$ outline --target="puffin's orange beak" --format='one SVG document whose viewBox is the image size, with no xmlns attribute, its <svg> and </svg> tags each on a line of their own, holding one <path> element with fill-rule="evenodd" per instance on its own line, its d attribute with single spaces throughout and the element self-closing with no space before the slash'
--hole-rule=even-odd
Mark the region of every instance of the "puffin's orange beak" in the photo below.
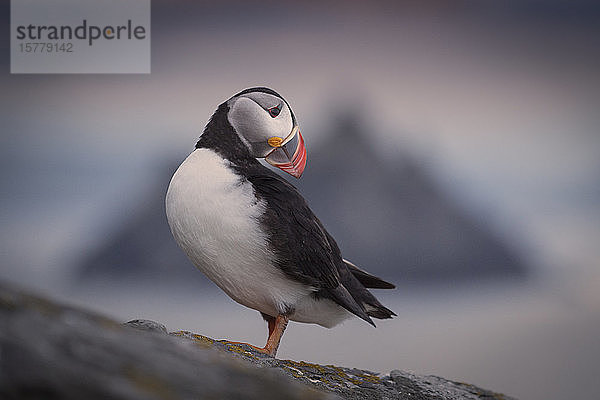
<svg viewBox="0 0 600 400">
<path fill-rule="evenodd" d="M 289 136 L 268 155 L 264 158 L 268 163 L 284 171 L 297 178 L 300 178 L 304 170 L 306 164 L 307 154 L 303 138 L 299 130 L 298 126 L 295 126 Z"/>
</svg>

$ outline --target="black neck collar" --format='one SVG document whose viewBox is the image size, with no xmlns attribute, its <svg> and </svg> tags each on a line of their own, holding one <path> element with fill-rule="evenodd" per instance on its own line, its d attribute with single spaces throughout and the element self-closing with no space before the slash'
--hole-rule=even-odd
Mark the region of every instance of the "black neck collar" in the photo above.
<svg viewBox="0 0 600 400">
<path fill-rule="evenodd" d="M 259 163 L 250 153 L 247 147 L 242 141 L 227 118 L 229 107 L 226 102 L 220 105 L 215 112 L 206 126 L 195 147 L 197 148 L 208 148 L 218 153 L 224 158 L 237 165 L 244 165 L 250 163 Z"/>
</svg>

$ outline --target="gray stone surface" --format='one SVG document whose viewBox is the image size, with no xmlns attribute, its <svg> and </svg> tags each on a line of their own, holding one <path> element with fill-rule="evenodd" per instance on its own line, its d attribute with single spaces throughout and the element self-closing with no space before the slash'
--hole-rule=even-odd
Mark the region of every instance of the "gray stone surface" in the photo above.
<svg viewBox="0 0 600 400">
<path fill-rule="evenodd" d="M 114 399 L 174 399 L 323 399 L 335 397 L 295 382 L 280 371 L 259 369 L 216 349 L 203 348 L 190 341 L 152 331 L 133 330 L 109 319 L 80 310 L 63 306 L 39 297 L 28 295 L 0 283 L 0 400 L 27 399 L 68 399 L 79 400 Z"/>
<path fill-rule="evenodd" d="M 246 345 L 220 341 L 186 331 L 168 332 L 162 324 L 146 320 L 136 320 L 121 324 L 107 318 L 30 295 L 0 283 L 0 399 L 283 399 L 468 399 L 510 399 L 505 396 L 470 385 L 446 380 L 435 376 L 420 376 L 396 370 L 387 375 L 356 369 L 272 358 Z"/>
<path fill-rule="evenodd" d="M 334 393 L 345 399 L 388 399 L 419 400 L 498 399 L 508 400 L 512 398 L 501 394 L 492 392 L 469 384 L 451 381 L 435 376 L 423 376 L 397 370 L 393 370 L 387 375 L 377 373 L 365 370 L 329 365 L 322 365 L 300 361 L 276 359 L 261 353 L 247 345 L 212 339 L 208 337 L 186 331 L 171 332 L 170 336 L 179 336 L 193 341 L 203 347 L 223 350 L 262 368 L 275 369 L 283 371 L 288 375 L 298 381 L 318 389 Z"/>
<path fill-rule="evenodd" d="M 154 321 L 142 319 L 135 319 L 137 320 L 132 320 L 125 323 L 124 325 L 141 330 L 163 333 L 168 333 L 165 325 L 158 323 Z"/>
</svg>

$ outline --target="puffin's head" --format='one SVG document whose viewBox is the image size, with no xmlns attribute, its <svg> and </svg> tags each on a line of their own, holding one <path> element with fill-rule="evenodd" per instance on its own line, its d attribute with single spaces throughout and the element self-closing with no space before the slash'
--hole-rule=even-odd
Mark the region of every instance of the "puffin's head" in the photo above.
<svg viewBox="0 0 600 400">
<path fill-rule="evenodd" d="M 229 110 L 227 116 L 229 122 L 254 158 L 264 158 L 270 164 L 288 173 L 297 178 L 301 176 L 305 167 L 307 155 L 303 140 L 295 117 L 288 103 L 276 92 L 266 87 L 257 87 L 247 89 L 235 95 L 227 101 Z"/>
</svg>

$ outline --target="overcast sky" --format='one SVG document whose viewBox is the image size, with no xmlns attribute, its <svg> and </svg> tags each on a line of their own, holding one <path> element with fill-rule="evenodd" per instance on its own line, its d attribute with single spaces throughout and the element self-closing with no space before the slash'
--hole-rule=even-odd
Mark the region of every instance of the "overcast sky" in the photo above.
<svg viewBox="0 0 600 400">
<path fill-rule="evenodd" d="M 168 161 L 186 156 L 217 105 L 242 88 L 264 84 L 277 90 L 293 105 L 309 148 L 321 144 L 322 135 L 338 111 L 353 107 L 370 130 L 372 141 L 383 156 L 393 159 L 408 150 L 431 172 L 439 185 L 465 208 L 489 222 L 491 227 L 519 245 L 531 263 L 542 272 L 550 288 L 597 317 L 600 313 L 600 125 L 600 8 L 592 2 L 407 2 L 400 6 L 392 2 L 279 2 L 199 3 L 153 1 L 151 75 L 9 75 L 7 35 L 0 38 L 0 110 L 1 260 L 0 277 L 46 290 L 53 281 L 59 288 L 70 262 L 116 220 L 138 206 L 139 196 Z M 1 3 L 3 32 L 8 32 L 8 2 Z M 553 308 L 543 301 L 527 315 Z"/>
</svg>

